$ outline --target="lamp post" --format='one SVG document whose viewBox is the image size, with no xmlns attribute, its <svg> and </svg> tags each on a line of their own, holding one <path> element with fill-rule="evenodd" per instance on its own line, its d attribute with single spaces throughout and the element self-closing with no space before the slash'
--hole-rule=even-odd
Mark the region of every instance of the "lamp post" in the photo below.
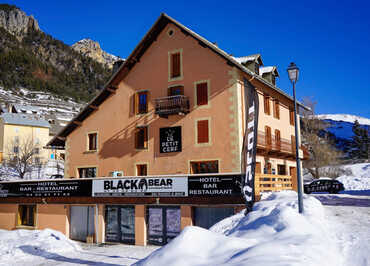
<svg viewBox="0 0 370 266">
<path fill-rule="evenodd" d="M 289 78 L 293 85 L 294 107 L 294 113 L 295 129 L 295 133 L 296 155 L 297 172 L 298 194 L 298 201 L 299 213 L 303 213 L 303 205 L 302 188 L 301 167 L 301 165 L 299 155 L 298 129 L 297 118 L 297 107 L 296 100 L 295 87 L 295 83 L 297 82 L 299 74 L 299 68 L 292 62 L 288 68 L 287 70 L 288 72 Z"/>
</svg>

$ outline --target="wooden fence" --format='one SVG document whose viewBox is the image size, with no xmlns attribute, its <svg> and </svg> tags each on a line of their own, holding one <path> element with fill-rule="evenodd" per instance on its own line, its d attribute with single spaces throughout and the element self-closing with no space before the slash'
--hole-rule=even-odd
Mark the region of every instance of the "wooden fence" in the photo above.
<svg viewBox="0 0 370 266">
<path fill-rule="evenodd" d="M 285 190 L 291 190 L 293 189 L 292 178 L 291 176 L 285 175 L 260 174 L 256 174 L 255 177 L 255 194 L 259 199 L 260 193 L 261 192 L 271 192 Z"/>
</svg>

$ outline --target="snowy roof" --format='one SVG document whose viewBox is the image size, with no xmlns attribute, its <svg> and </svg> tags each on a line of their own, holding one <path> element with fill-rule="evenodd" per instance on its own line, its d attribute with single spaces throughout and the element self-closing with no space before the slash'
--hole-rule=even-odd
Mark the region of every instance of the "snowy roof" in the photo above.
<svg viewBox="0 0 370 266">
<path fill-rule="evenodd" d="M 276 66 L 268 66 L 264 67 L 260 67 L 259 69 L 259 73 L 261 76 L 266 73 L 269 73 L 274 72 L 273 74 L 278 77 L 280 77 Z"/>
<path fill-rule="evenodd" d="M 240 64 L 243 64 L 250 61 L 256 61 L 261 65 L 263 65 L 262 59 L 260 54 L 252 54 L 254 55 L 250 55 L 241 57 L 233 57 L 235 61 L 236 61 Z"/>
<path fill-rule="evenodd" d="M 3 121 L 4 124 L 22 125 L 27 126 L 43 127 L 50 128 L 49 122 L 44 119 L 34 115 L 30 115 L 21 113 L 5 113 L 0 116 L 0 117 Z"/>
<path fill-rule="evenodd" d="M 27 105 L 23 105 L 15 104 L 13 105 L 15 109 L 19 112 L 20 112 L 20 111 L 29 113 L 36 112 L 40 111 L 40 108 L 36 106 Z"/>
</svg>

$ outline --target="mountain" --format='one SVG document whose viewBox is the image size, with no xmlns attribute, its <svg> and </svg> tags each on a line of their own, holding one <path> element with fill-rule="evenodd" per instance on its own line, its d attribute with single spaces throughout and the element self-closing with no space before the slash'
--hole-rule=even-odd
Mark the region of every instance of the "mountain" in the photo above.
<svg viewBox="0 0 370 266">
<path fill-rule="evenodd" d="M 362 127 L 370 131 L 370 119 L 358 116 L 351 115 L 347 114 L 322 114 L 320 115 L 315 115 L 321 120 L 327 123 L 327 127 L 325 131 L 335 142 L 337 147 L 342 151 L 347 152 L 351 148 L 350 143 L 354 134 L 352 131 L 353 124 L 357 120 Z"/>
<path fill-rule="evenodd" d="M 110 76 L 112 71 L 110 66 L 103 61 L 99 62 L 79 51 L 54 38 L 40 29 L 38 22 L 33 16 L 28 16 L 21 10 L 15 6 L 0 3 L 0 87 L 7 89 L 17 90 L 22 89 L 47 92 L 63 97 L 70 97 L 77 101 L 83 102 L 91 99 L 103 86 Z M 113 62 L 114 58 L 101 51 L 101 57 Z"/>
<path fill-rule="evenodd" d="M 109 68 L 112 69 L 114 62 L 121 59 L 118 57 L 113 55 L 106 52 L 102 50 L 99 43 L 94 41 L 90 39 L 83 39 L 72 45 L 73 49 L 78 52 L 93 59 L 98 62 L 105 65 Z"/>
</svg>

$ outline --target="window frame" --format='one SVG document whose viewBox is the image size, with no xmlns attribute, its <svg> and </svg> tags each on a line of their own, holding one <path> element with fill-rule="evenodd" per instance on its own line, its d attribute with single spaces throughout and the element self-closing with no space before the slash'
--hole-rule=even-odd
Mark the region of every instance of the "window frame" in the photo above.
<svg viewBox="0 0 370 266">
<path fill-rule="evenodd" d="M 77 166 L 76 169 L 77 174 L 78 178 L 94 178 L 98 177 L 98 167 L 96 166 Z M 95 169 L 95 176 L 83 177 L 81 177 L 80 173 L 80 169 Z"/>
<path fill-rule="evenodd" d="M 212 144 L 212 131 L 211 129 L 212 121 L 210 117 L 205 117 L 207 118 L 199 118 L 195 120 L 195 146 L 200 146 L 198 147 L 205 146 L 211 146 Z M 199 144 L 198 140 L 199 134 L 198 129 L 198 125 L 200 121 L 208 121 L 208 142 L 200 142 Z"/>
<path fill-rule="evenodd" d="M 139 163 L 135 164 L 136 177 L 137 176 L 147 176 L 148 174 L 148 163 Z M 143 167 L 141 166 L 145 166 L 146 170 L 145 168 L 145 175 L 139 175 L 139 167 Z"/>
<path fill-rule="evenodd" d="M 211 87 L 211 83 L 209 79 L 205 80 L 201 80 L 194 82 L 194 107 L 199 108 L 208 108 L 211 106 L 210 101 Z M 206 83 L 207 85 L 207 103 L 205 104 L 198 104 L 198 85 L 203 84 Z"/>
<path fill-rule="evenodd" d="M 180 48 L 168 52 L 168 80 L 169 82 L 173 81 L 182 80 L 183 78 L 183 50 L 184 49 Z M 172 59 L 172 55 L 174 55 L 175 54 L 179 54 L 179 76 L 173 77 L 172 74 L 173 64 Z"/>
<path fill-rule="evenodd" d="M 17 227 L 31 227 L 35 228 L 36 226 L 37 207 L 37 205 L 35 204 L 20 204 L 18 205 L 17 218 Z M 26 215 L 28 219 L 31 219 L 30 210 L 32 210 L 32 223 L 29 221 L 29 222 L 24 224 L 23 221 L 24 221 L 22 216 L 23 216 L 25 207 L 27 213 Z"/>
<path fill-rule="evenodd" d="M 98 132 L 96 131 L 90 131 L 92 132 L 87 132 L 86 135 L 87 136 L 86 149 L 87 152 L 94 152 L 98 151 Z M 90 145 L 90 136 L 94 136 L 95 135 L 95 149 L 91 149 L 94 148 L 93 145 L 91 148 Z"/>
<path fill-rule="evenodd" d="M 147 90 L 141 90 L 136 92 L 135 91 L 134 98 L 134 111 L 135 115 L 140 115 L 147 114 L 149 110 L 149 108 L 150 92 Z M 140 95 L 142 95 L 145 94 L 146 96 L 146 101 L 145 108 L 139 108 L 141 107 L 140 100 Z"/>
<path fill-rule="evenodd" d="M 271 115 L 270 97 L 271 96 L 266 93 L 263 94 L 264 100 L 264 113 L 267 115 Z"/>
<path fill-rule="evenodd" d="M 134 145 L 135 143 L 135 149 L 138 150 L 142 151 L 143 150 L 147 150 L 150 148 L 148 147 L 149 137 L 148 126 L 144 125 L 146 126 L 138 126 L 135 128 L 135 132 L 134 137 L 135 135 L 135 140 Z M 140 146 L 138 145 L 139 139 L 139 134 L 141 130 L 144 130 L 144 141 L 142 146 Z"/>
<path fill-rule="evenodd" d="M 193 169 L 193 165 L 195 164 L 208 163 L 212 163 L 216 162 L 217 164 L 217 172 L 204 172 L 202 173 L 220 173 L 220 160 L 218 159 L 207 159 L 203 160 L 199 160 L 189 161 L 189 170 L 190 174 L 203 174 L 201 173 L 203 172 L 198 173 L 195 173 Z M 199 165 L 198 168 L 200 167 Z"/>
</svg>

